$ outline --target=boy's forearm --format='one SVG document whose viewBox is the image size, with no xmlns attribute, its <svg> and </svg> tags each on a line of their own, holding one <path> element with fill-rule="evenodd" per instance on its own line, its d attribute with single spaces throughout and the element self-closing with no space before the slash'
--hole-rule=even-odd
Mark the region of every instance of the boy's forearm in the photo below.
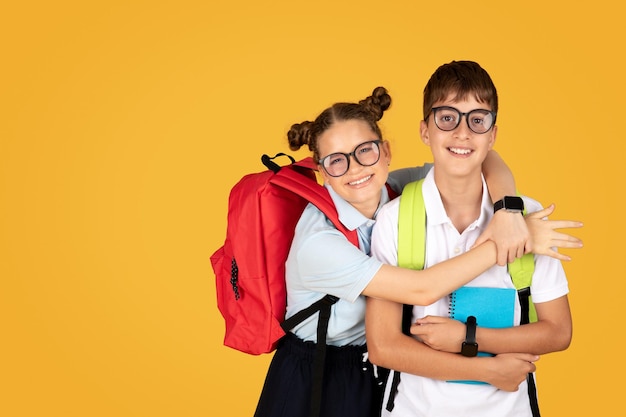
<svg viewBox="0 0 626 417">
<path fill-rule="evenodd" d="M 476 338 L 479 345 L 479 350 L 497 354 L 515 352 L 525 352 L 539 355 L 563 350 L 567 348 L 571 342 L 572 332 L 571 316 L 566 295 L 555 300 L 545 303 L 536 304 L 539 320 L 538 322 L 510 328 L 498 329 L 477 328 Z"/>
<path fill-rule="evenodd" d="M 403 335 L 400 340 L 396 339 L 393 345 L 389 344 L 382 353 L 375 357 L 373 363 L 386 368 L 438 380 L 475 380 L 488 381 L 488 370 L 475 358 L 468 358 L 458 354 L 438 351 L 427 346 L 411 337 Z"/>
<path fill-rule="evenodd" d="M 566 329 L 556 329 L 552 326 L 548 326 L 543 323 L 532 323 L 527 325 L 504 329 L 499 329 L 477 328 L 477 338 L 479 350 L 489 352 L 495 354 L 503 353 L 524 352 L 540 355 L 563 350 L 569 346 L 569 337 L 560 335 L 566 335 Z"/>
<path fill-rule="evenodd" d="M 366 324 L 366 330 L 369 360 L 374 364 L 398 371 L 440 380 L 462 379 L 487 380 L 488 371 L 480 362 L 456 354 L 434 350 L 410 336 L 403 334 L 400 330 L 400 323 L 402 319 L 402 305 L 397 303 L 368 297 L 367 301 Z"/>
</svg>

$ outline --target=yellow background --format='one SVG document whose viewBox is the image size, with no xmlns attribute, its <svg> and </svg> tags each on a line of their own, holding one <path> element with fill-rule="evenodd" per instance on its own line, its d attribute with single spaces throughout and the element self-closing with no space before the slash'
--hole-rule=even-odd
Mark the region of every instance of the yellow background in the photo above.
<svg viewBox="0 0 626 417">
<path fill-rule="evenodd" d="M 624 272 L 621 243 L 624 239 L 623 175 L 625 150 L 624 11 L 620 1 L 567 2 L 527 1 L 284 1 L 62 1 L 3 2 L 0 23 L 0 416 L 251 416 L 271 356 L 249 356 L 222 346 L 223 322 L 215 305 L 214 278 L 208 257 L 223 243 L 228 191 L 247 172 L 261 169 L 260 154 L 287 151 L 285 134 L 292 123 L 311 119 L 332 102 L 365 98 L 378 84 L 389 88 L 394 101 L 382 127 L 394 150 L 393 169 L 430 161 L 428 149 L 418 141 L 422 88 L 437 65 L 456 59 L 475 59 L 490 72 L 500 92 L 499 133 L 496 148 L 514 170 L 520 190 L 545 204 L 557 203 L 556 217 L 583 220 L 585 249 L 568 251 L 575 259 L 567 265 L 576 334 L 568 351 L 545 356 L 538 362 L 540 401 L 545 416 L 608 415 L 621 408 L 624 346 L 623 316 Z"/>
</svg>

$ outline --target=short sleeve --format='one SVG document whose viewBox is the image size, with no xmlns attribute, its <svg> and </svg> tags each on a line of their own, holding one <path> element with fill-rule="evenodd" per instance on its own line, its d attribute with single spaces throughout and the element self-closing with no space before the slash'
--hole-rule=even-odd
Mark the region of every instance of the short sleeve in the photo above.
<svg viewBox="0 0 626 417">
<path fill-rule="evenodd" d="M 309 290 L 334 295 L 340 298 L 353 302 L 361 293 L 381 267 L 382 263 L 362 252 L 348 241 L 342 234 L 335 229 L 316 233 L 301 242 L 296 255 L 298 272 L 301 277 L 303 285 Z"/>
</svg>

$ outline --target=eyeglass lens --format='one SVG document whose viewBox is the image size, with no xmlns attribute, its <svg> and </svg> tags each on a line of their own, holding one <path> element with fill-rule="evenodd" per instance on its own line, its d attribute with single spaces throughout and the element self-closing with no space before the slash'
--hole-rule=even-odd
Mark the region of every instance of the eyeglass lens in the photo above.
<svg viewBox="0 0 626 417">
<path fill-rule="evenodd" d="M 380 157 L 379 142 L 378 140 L 365 142 L 357 146 L 354 151 L 348 154 L 342 153 L 334 153 L 329 155 L 322 159 L 322 165 L 326 171 L 330 176 L 337 177 L 344 175 L 348 171 L 350 162 L 350 156 L 353 156 L 357 163 L 363 166 L 370 166 L 376 164 Z"/>
<path fill-rule="evenodd" d="M 450 131 L 456 129 L 465 114 L 468 126 L 473 132 L 480 134 L 485 133 L 490 130 L 494 122 L 494 113 L 483 109 L 476 109 L 466 113 L 462 113 L 458 110 L 452 107 L 440 107 L 436 108 L 433 108 L 434 120 L 438 128 L 444 131 Z"/>
</svg>

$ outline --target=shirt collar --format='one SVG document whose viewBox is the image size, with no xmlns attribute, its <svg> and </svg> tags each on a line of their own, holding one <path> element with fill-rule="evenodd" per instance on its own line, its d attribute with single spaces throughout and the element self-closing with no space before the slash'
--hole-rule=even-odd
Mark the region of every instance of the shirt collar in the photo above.
<svg viewBox="0 0 626 417">
<path fill-rule="evenodd" d="M 356 208 L 346 201 L 335 192 L 329 184 L 324 184 L 330 195 L 337 210 L 340 222 L 350 230 L 354 230 L 364 225 L 373 225 L 374 220 L 368 218 L 358 211 Z M 386 187 L 383 187 L 379 204 L 377 209 L 374 215 L 374 219 L 382 206 L 389 201 L 389 195 Z"/>
</svg>

